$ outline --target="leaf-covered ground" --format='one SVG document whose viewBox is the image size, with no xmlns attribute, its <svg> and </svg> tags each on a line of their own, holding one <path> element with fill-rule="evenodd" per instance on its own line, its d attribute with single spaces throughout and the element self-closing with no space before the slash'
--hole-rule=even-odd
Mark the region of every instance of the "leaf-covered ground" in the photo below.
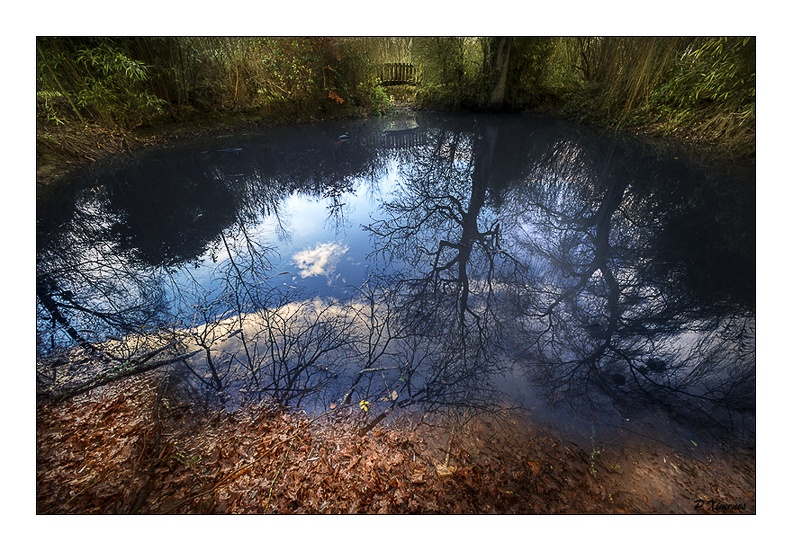
<svg viewBox="0 0 792 551">
<path fill-rule="evenodd" d="M 257 406 L 230 413 L 206 413 L 182 403 L 167 390 L 161 375 L 153 372 L 116 382 L 59 402 L 37 405 L 37 514 L 90 513 L 192 514 L 271 513 L 654 513 L 755 512 L 755 457 L 752 449 L 713 452 L 695 457 L 645 441 L 588 449 L 559 439 L 511 415 L 475 419 L 454 427 L 443 424 L 417 424 L 404 420 L 379 426 L 362 436 L 358 433 L 365 411 L 346 411 L 318 417 Z"/>
</svg>

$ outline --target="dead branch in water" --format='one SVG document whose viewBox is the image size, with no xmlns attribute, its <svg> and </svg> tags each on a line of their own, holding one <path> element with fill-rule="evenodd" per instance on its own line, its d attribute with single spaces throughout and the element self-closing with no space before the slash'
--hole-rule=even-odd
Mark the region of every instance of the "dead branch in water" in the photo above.
<svg viewBox="0 0 792 551">
<path fill-rule="evenodd" d="M 131 376 L 140 374 L 177 362 L 185 360 L 199 353 L 201 351 L 195 351 L 171 357 L 152 363 L 145 363 L 152 358 L 176 344 L 174 341 L 152 352 L 150 352 L 135 360 L 130 360 L 128 363 L 133 366 L 113 375 L 108 375 L 103 373 L 96 377 L 93 381 L 61 392 L 45 393 L 39 393 L 37 397 L 42 397 L 56 402 L 76 396 L 99 387 Z"/>
</svg>

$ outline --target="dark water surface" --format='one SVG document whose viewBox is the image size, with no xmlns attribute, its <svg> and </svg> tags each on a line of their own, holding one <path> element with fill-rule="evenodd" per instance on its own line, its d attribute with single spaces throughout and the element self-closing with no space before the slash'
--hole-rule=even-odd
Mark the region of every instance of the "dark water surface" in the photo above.
<svg viewBox="0 0 792 551">
<path fill-rule="evenodd" d="M 311 125 L 206 140 L 127 157 L 90 170 L 68 191 L 37 204 L 37 329 L 40 358 L 66 347 L 90 346 L 136 334 L 136 343 L 170 331 L 183 350 L 201 350 L 185 364 L 185 378 L 232 401 L 267 398 L 294 407 L 366 406 L 373 413 L 399 408 L 438 411 L 461 406 L 473 412 L 508 402 L 524 405 L 544 420 L 581 427 L 594 418 L 621 425 L 642 419 L 674 419 L 682 432 L 714 426 L 735 433 L 751 432 L 755 398 L 755 168 L 716 163 L 649 142 L 535 116 L 433 116 L 418 113 L 368 121 Z M 51 375 L 39 373 L 39 384 L 46 386 Z"/>
</svg>

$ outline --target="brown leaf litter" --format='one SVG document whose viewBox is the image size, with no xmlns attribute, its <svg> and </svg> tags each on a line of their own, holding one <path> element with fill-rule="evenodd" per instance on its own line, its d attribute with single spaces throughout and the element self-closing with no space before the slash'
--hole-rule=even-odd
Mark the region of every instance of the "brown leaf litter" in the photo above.
<svg viewBox="0 0 792 551">
<path fill-rule="evenodd" d="M 755 513 L 755 462 L 750 452 L 704 461 L 642 443 L 594 453 L 508 416 L 476 419 L 449 431 L 447 426 L 416 425 L 407 419 L 380 426 L 361 436 L 358 429 L 365 420 L 365 412 L 338 409 L 318 418 L 261 405 L 231 412 L 203 413 L 167 393 L 162 375 L 153 372 L 121 380 L 60 402 L 39 404 L 37 411 L 37 514 L 79 514 L 128 513 L 154 514 L 371 513 L 694 513 L 695 501 L 746 505 L 736 512 Z"/>
</svg>

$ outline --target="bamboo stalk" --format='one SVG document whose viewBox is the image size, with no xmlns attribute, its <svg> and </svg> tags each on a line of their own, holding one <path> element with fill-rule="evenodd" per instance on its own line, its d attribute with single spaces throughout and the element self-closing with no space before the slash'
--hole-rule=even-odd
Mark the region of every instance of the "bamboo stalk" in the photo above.
<svg viewBox="0 0 792 551">
<path fill-rule="evenodd" d="M 38 40 L 37 39 L 36 44 L 37 50 L 44 64 L 47 68 L 51 76 L 64 97 L 65 97 L 79 119 L 83 126 L 88 126 L 85 120 L 82 116 L 74 102 L 61 83 L 56 74 L 49 64 L 40 47 Z"/>
</svg>

